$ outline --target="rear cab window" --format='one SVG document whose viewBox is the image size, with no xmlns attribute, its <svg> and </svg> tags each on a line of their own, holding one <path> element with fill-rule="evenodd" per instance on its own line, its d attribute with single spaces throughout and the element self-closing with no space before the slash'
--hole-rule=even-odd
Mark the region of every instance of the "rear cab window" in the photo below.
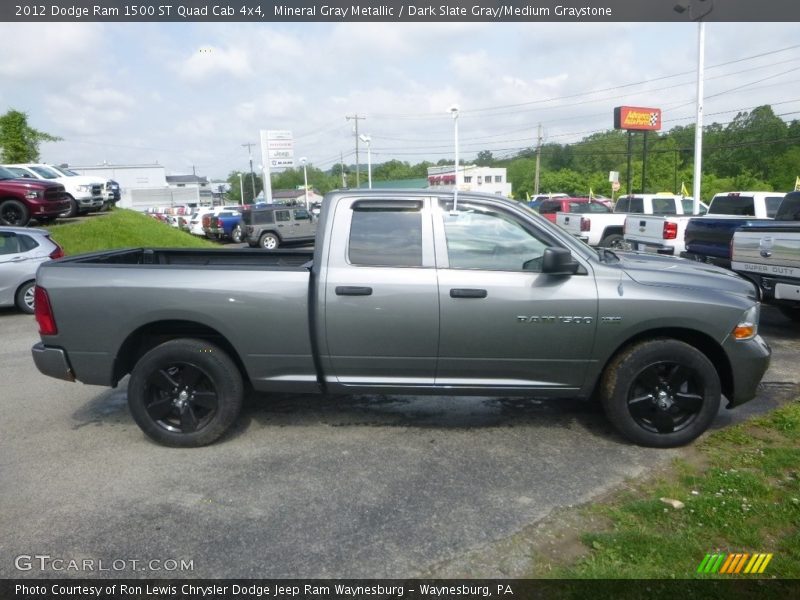
<svg viewBox="0 0 800 600">
<path fill-rule="evenodd" d="M 755 201 L 752 196 L 734 195 L 728 195 L 724 196 L 715 196 L 712 201 L 708 214 L 712 215 L 716 214 L 725 215 L 750 216 L 755 216 Z"/>
<path fill-rule="evenodd" d="M 348 262 L 354 266 L 423 267 L 422 201 L 400 202 L 362 201 L 354 203 L 347 252 Z"/>
</svg>

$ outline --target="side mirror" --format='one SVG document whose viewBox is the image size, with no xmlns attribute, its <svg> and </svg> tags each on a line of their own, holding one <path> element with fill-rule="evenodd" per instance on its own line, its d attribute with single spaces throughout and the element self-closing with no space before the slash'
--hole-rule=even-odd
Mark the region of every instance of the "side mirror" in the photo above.
<svg viewBox="0 0 800 600">
<path fill-rule="evenodd" d="M 573 259 L 571 252 L 567 249 L 554 247 L 549 247 L 545 249 L 542 261 L 542 273 L 554 275 L 571 275 L 576 273 L 579 267 L 579 263 Z"/>
</svg>

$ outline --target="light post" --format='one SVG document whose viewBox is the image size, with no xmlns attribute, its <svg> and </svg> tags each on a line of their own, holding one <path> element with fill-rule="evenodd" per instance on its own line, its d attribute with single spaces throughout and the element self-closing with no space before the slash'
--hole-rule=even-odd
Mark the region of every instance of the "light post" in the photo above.
<svg viewBox="0 0 800 600">
<path fill-rule="evenodd" d="M 362 134 L 358 137 L 367 145 L 368 173 L 368 188 L 370 189 L 372 188 L 371 167 L 371 136 Z"/>
<path fill-rule="evenodd" d="M 240 180 L 240 203 L 243 207 L 244 204 L 243 185 L 243 174 L 239 171 L 238 176 Z"/>
<path fill-rule="evenodd" d="M 457 205 L 459 181 L 459 177 L 458 173 L 459 169 L 459 153 L 458 130 L 458 124 L 459 106 L 455 104 L 448 109 L 452 116 L 454 124 L 454 136 L 455 158 L 455 164 L 454 168 L 455 178 L 454 195 L 453 212 L 457 211 Z"/>
<path fill-rule="evenodd" d="M 299 160 L 303 167 L 304 182 L 305 202 L 307 212 L 309 208 L 308 191 L 307 170 L 307 158 L 302 156 Z"/>
</svg>

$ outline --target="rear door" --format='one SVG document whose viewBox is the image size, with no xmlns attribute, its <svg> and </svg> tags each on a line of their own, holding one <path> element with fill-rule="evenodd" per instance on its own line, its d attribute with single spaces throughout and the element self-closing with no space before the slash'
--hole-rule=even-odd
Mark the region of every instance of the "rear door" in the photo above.
<svg viewBox="0 0 800 600">
<path fill-rule="evenodd" d="M 439 334 L 438 291 L 433 247 L 429 199 L 417 197 L 387 201 L 360 199 L 356 196 L 337 201 L 333 217 L 335 228 L 330 240 L 327 268 L 322 271 L 323 282 L 325 334 L 320 352 L 327 363 L 323 368 L 329 383 L 379 390 L 383 386 L 406 388 L 431 387 L 434 382 Z"/>
<path fill-rule="evenodd" d="M 555 276 L 541 273 L 541 261 L 545 248 L 560 244 L 547 233 L 506 208 L 471 200 L 459 201 L 457 213 L 452 213 L 452 202 L 443 202 L 433 214 L 439 282 L 440 340 L 436 385 L 475 390 L 484 389 L 577 389 L 582 385 L 593 344 L 598 308 L 597 291 L 589 265 L 584 265 L 579 275 Z"/>
</svg>

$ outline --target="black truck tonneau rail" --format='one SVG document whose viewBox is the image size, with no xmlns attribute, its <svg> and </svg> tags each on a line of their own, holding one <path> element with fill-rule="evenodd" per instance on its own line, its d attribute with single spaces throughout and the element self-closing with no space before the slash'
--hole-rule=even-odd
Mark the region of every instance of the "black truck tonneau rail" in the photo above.
<svg viewBox="0 0 800 600">
<path fill-rule="evenodd" d="M 208 267 L 277 268 L 285 268 L 310 270 L 313 263 L 313 250 L 283 250 L 265 251 L 261 249 L 218 250 L 194 249 L 166 249 L 134 248 L 90 253 L 65 258 L 53 263 L 77 263 L 100 266 L 105 265 L 146 265 L 163 266 L 170 265 L 186 267 L 199 266 Z"/>
</svg>

